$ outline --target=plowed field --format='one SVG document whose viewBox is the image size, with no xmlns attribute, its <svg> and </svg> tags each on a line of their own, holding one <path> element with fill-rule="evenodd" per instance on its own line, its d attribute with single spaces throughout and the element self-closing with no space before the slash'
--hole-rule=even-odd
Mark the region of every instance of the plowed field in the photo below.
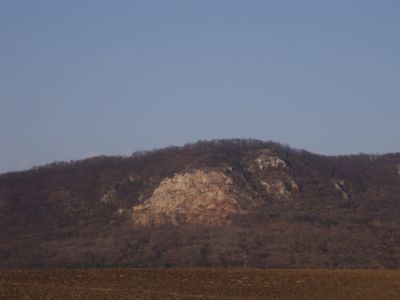
<svg viewBox="0 0 400 300">
<path fill-rule="evenodd" d="M 67 270 L 0 270 L 0 299 L 154 299 L 316 299 L 320 300 L 337 299 L 396 299 L 400 299 L 400 271 L 354 270 L 265 270 L 243 269 L 77 269 Z"/>
</svg>

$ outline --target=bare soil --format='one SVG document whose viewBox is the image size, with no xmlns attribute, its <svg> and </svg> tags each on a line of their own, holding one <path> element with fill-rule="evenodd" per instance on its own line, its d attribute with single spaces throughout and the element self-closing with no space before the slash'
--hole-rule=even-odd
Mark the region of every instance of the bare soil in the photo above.
<svg viewBox="0 0 400 300">
<path fill-rule="evenodd" d="M 46 270 L 0 270 L 0 299 L 155 299 L 325 299 L 400 299 L 400 271 L 372 270 L 271 270 L 249 269 L 210 269 L 86 269 L 58 270 L 54 269 Z"/>
</svg>

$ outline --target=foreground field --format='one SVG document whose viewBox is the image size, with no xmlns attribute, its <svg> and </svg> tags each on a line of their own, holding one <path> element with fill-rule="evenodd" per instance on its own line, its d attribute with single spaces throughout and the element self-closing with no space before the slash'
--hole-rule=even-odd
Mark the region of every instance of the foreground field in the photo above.
<svg viewBox="0 0 400 300">
<path fill-rule="evenodd" d="M 72 270 L 0 270 L 0 299 L 198 299 L 343 299 L 400 299 L 400 272 L 396 271 L 348 270 L 265 270 L 243 269 L 76 269 Z"/>
</svg>

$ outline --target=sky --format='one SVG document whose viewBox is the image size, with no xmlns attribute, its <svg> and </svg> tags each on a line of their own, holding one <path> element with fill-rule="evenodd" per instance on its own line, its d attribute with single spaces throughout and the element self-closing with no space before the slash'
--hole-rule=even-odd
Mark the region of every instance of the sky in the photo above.
<svg viewBox="0 0 400 300">
<path fill-rule="evenodd" d="M 92 0 L 46 1 L 0 0 L 0 173 L 24 169 L 54 161 L 73 160 L 99 155 L 129 155 L 134 151 L 145 150 L 215 138 L 253 138 L 284 143 L 294 147 L 328 155 L 356 153 L 400 152 L 400 0 L 274 1 L 236 0 L 172 0 L 112 1 Z"/>
</svg>

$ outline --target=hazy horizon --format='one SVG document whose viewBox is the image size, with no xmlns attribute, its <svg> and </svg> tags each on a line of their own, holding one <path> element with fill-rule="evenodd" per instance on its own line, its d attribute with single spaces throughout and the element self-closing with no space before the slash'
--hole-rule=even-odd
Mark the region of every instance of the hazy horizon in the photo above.
<svg viewBox="0 0 400 300">
<path fill-rule="evenodd" d="M 55 161 L 75 160 L 98 155 L 129 155 L 133 152 L 183 144 L 205 139 L 234 138 L 252 138 L 288 144 L 292 147 L 327 155 L 367 153 L 380 154 L 400 151 L 399 127 L 400 93 L 400 2 L 390 1 L 287 1 L 93 1 L 6 1 L 0 2 L 0 141 L 0 173 L 21 170 Z"/>
</svg>

